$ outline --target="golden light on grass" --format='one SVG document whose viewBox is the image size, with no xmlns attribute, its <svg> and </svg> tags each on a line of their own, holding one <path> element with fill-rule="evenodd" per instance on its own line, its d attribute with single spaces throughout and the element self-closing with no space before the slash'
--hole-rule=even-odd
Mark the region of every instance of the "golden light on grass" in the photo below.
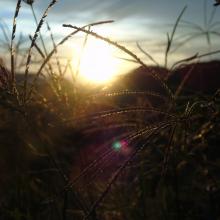
<svg viewBox="0 0 220 220">
<path fill-rule="evenodd" d="M 105 83 L 106 83 L 112 80 L 120 71 L 120 65 L 121 61 L 117 58 L 115 56 L 115 48 L 105 42 L 99 40 L 93 39 L 89 39 L 86 44 L 86 45 L 83 49 L 79 47 L 74 47 L 74 54 L 72 62 L 74 69 L 78 68 L 80 77 L 83 80 L 98 84 Z"/>
</svg>

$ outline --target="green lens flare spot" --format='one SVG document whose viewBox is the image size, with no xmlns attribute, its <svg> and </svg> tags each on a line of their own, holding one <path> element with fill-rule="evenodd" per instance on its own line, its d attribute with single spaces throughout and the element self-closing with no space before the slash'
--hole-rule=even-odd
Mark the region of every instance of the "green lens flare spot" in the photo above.
<svg viewBox="0 0 220 220">
<path fill-rule="evenodd" d="M 120 150 L 122 146 L 120 142 L 118 141 L 113 143 L 113 148 L 115 151 L 119 151 Z"/>
</svg>

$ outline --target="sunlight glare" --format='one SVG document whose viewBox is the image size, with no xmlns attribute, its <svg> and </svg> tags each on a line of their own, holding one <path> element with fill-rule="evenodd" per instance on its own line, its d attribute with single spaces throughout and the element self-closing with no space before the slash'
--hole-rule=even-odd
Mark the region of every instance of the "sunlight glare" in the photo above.
<svg viewBox="0 0 220 220">
<path fill-rule="evenodd" d="M 80 63 L 79 68 L 79 72 L 80 76 L 83 80 L 88 81 L 95 83 L 105 83 L 111 80 L 118 74 L 119 74 L 120 64 L 120 60 L 114 56 L 115 52 L 115 48 L 103 41 L 95 39 L 89 39 L 84 49 L 80 48 L 75 48 L 75 56 L 74 56 L 72 61 L 73 67 L 77 68 L 78 63 Z"/>
</svg>

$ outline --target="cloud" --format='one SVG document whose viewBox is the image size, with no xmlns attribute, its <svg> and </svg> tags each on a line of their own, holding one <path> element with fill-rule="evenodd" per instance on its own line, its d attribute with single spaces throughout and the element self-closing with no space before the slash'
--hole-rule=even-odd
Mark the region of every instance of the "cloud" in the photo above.
<svg viewBox="0 0 220 220">
<path fill-rule="evenodd" d="M 123 42 L 142 41 L 147 40 L 149 44 L 145 47 L 151 52 L 157 54 L 161 53 L 162 47 L 166 41 L 166 33 L 171 31 L 174 24 L 180 12 L 186 4 L 188 7 L 183 18 L 186 20 L 198 23 L 202 26 L 204 17 L 203 10 L 203 1 L 181 0 L 130 0 L 59 0 L 55 6 L 51 9 L 47 18 L 55 34 L 61 37 L 61 35 L 65 35 L 68 30 L 62 27 L 62 23 L 71 23 L 75 25 L 83 25 L 91 22 L 111 19 L 115 20 L 115 23 L 101 26 L 95 28 L 95 31 L 108 36 L 108 35 L 115 40 L 119 40 Z M 18 24 L 20 30 L 26 33 L 31 32 L 37 28 L 32 24 L 33 20 L 29 6 L 23 2 Z M 14 12 L 17 0 L 0 0 L 0 8 L 5 8 L 0 12 L 0 16 L 11 26 Z M 50 0 L 35 0 L 34 6 L 38 19 L 50 2 Z M 190 46 L 188 50 L 181 53 L 192 54 L 188 51 L 193 51 L 192 46 L 197 46 L 201 49 L 205 42 L 199 39 L 197 43 Z M 207 0 L 207 11 L 210 13 L 213 9 L 212 2 Z M 177 28 L 177 35 L 182 34 L 186 29 Z M 220 21 L 220 15 L 218 7 L 215 19 Z M 153 42 L 149 40 L 153 38 Z M 166 24 L 172 24 L 169 26 Z"/>
</svg>

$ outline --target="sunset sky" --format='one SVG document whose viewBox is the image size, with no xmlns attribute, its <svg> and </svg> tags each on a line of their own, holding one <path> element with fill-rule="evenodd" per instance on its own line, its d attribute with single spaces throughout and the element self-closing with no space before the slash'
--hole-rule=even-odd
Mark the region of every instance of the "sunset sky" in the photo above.
<svg viewBox="0 0 220 220">
<path fill-rule="evenodd" d="M 71 31 L 67 28 L 62 27 L 62 24 L 72 24 L 77 26 L 81 26 L 93 22 L 112 19 L 116 22 L 92 28 L 93 30 L 118 42 L 126 46 L 146 61 L 149 62 L 143 54 L 136 48 L 136 41 L 162 65 L 164 61 L 164 52 L 167 39 L 166 33 L 171 31 L 174 23 L 184 6 L 188 6 L 184 14 L 182 19 L 186 21 L 192 22 L 204 28 L 205 18 L 209 21 L 214 1 L 210 0 L 141 0 L 80 0 L 59 0 L 57 4 L 52 8 L 47 19 L 57 40 L 61 38 Z M 194 55 L 198 51 L 200 54 L 220 48 L 220 40 L 216 33 L 220 28 L 220 25 L 216 25 L 211 29 L 215 32 L 211 37 L 211 45 L 207 45 L 207 40 L 204 35 L 200 36 L 189 42 L 183 47 L 179 48 L 170 58 L 170 63 L 176 60 Z M 25 35 L 34 33 L 35 27 L 33 18 L 29 6 L 23 2 L 18 21 L 18 32 L 21 32 Z M 8 26 L 11 29 L 13 15 L 15 10 L 16 0 L 0 0 L 0 17 Z M 178 27 L 174 46 L 181 42 L 181 38 L 187 33 L 195 33 L 199 31 L 195 28 L 185 27 Z M 39 17 L 50 1 L 46 0 L 36 0 L 34 6 L 36 13 Z M 212 23 L 220 20 L 220 7 L 216 7 L 216 12 Z M 70 45 L 75 43 L 71 40 L 64 48 L 65 54 Z M 45 38 L 49 37 L 47 31 L 43 32 Z M 204 4 L 206 4 L 207 13 L 205 17 Z M 214 56 L 211 58 L 217 58 L 220 56 Z M 80 38 L 80 34 L 75 37 Z M 74 42 L 78 42 L 76 38 Z"/>
</svg>

